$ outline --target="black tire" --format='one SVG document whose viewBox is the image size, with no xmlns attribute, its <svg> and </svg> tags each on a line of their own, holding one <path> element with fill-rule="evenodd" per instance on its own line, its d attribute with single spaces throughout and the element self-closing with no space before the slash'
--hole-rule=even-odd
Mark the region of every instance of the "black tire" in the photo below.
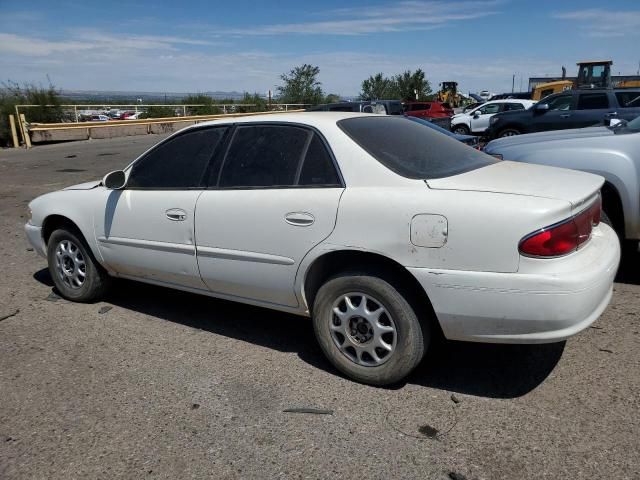
<svg viewBox="0 0 640 480">
<path fill-rule="evenodd" d="M 462 124 L 459 124 L 452 127 L 451 126 L 451 131 L 454 133 L 462 135 L 470 135 L 470 130 L 466 125 Z"/>
<path fill-rule="evenodd" d="M 85 303 L 94 302 L 102 297 L 108 288 L 111 278 L 107 273 L 98 263 L 79 232 L 62 229 L 58 229 L 53 232 L 49 238 L 47 246 L 47 256 L 50 273 L 56 288 L 62 297 L 71 301 Z M 80 284 L 75 280 L 73 274 L 84 269 L 84 278 Z M 67 245 L 65 252 L 57 261 L 57 250 L 61 244 Z M 73 273 L 67 274 L 63 273 L 65 269 L 61 270 L 58 261 L 62 264 L 66 261 L 72 266 L 65 270 Z M 74 264 L 73 258 L 80 259 L 85 265 L 79 268 L 77 264 Z M 82 277 L 81 273 L 75 277 Z"/>
<path fill-rule="evenodd" d="M 430 339 L 429 330 L 426 323 L 421 323 L 409 302 L 396 288 L 382 278 L 359 272 L 342 273 L 328 280 L 319 290 L 315 298 L 313 309 L 313 320 L 315 335 L 325 355 L 338 370 L 356 381 L 371 385 L 382 386 L 397 383 L 406 377 L 419 363 L 423 357 Z M 382 364 L 364 365 L 358 363 L 341 350 L 336 342 L 331 326 L 342 322 L 333 312 L 334 303 L 347 294 L 364 294 L 384 308 L 389 315 L 384 321 L 388 324 L 395 326 L 394 348 L 385 359 Z M 342 335 L 344 342 L 355 342 Z M 350 345 L 347 349 L 352 348 L 355 356 L 355 350 Z"/>
<path fill-rule="evenodd" d="M 521 135 L 521 133 L 518 129 L 514 128 L 506 128 L 502 130 L 501 130 L 499 134 L 498 135 L 499 138 L 503 138 L 505 137 Z"/>
</svg>

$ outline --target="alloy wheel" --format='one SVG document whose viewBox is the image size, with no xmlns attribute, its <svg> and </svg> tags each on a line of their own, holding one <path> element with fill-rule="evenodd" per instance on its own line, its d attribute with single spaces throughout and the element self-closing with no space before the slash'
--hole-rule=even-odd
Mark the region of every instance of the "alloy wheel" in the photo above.
<svg viewBox="0 0 640 480">
<path fill-rule="evenodd" d="M 87 273 L 85 260 L 81 251 L 77 245 L 73 242 L 65 239 L 59 242 L 55 251 L 56 271 L 63 283 L 72 289 L 80 289 L 85 282 Z"/>
<path fill-rule="evenodd" d="M 397 342 L 397 332 L 395 324 L 390 314 L 381 302 L 370 295 L 359 292 L 353 292 L 342 295 L 333 303 L 329 325 L 331 336 L 338 349 L 353 362 L 362 366 L 377 366 L 387 362 L 394 352 Z"/>
</svg>

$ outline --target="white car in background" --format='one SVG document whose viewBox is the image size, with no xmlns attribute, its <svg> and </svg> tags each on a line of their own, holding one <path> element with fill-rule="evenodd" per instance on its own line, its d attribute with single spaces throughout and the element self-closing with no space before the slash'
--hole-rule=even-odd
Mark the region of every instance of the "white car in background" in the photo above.
<svg viewBox="0 0 640 480">
<path fill-rule="evenodd" d="M 311 317 L 319 345 L 335 367 L 358 381 L 382 386 L 402 380 L 421 361 L 433 334 L 441 331 L 446 338 L 479 342 L 530 343 L 561 341 L 589 326 L 607 308 L 620 256 L 618 238 L 610 227 L 599 223 L 602 177 L 582 172 L 498 160 L 419 123 L 399 117 L 357 113 L 313 112 L 244 117 L 203 123 L 177 132 L 140 156 L 122 171 L 109 172 L 102 181 L 93 181 L 41 196 L 30 202 L 31 217 L 25 227 L 29 241 L 47 261 L 56 288 L 67 300 L 93 302 L 104 293 L 112 277 L 121 277 Z M 216 321 L 213 303 L 211 321 Z"/>
<path fill-rule="evenodd" d="M 476 134 L 481 135 L 488 129 L 490 118 L 494 115 L 501 112 L 527 109 L 536 103 L 535 101 L 518 99 L 507 99 L 503 100 L 496 100 L 487 102 L 473 109 L 466 112 L 454 115 L 451 119 L 451 131 L 455 133 L 463 135 Z"/>
</svg>

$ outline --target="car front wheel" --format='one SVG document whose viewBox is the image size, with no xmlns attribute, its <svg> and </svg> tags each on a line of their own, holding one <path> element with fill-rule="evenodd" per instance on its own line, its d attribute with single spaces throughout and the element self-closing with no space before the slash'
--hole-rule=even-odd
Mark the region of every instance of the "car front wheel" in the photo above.
<svg viewBox="0 0 640 480">
<path fill-rule="evenodd" d="M 498 136 L 500 138 L 515 136 L 519 135 L 522 133 L 520 131 L 514 128 L 508 128 L 501 131 Z"/>
<path fill-rule="evenodd" d="M 362 273 L 341 274 L 329 280 L 318 290 L 313 309 L 313 321 L 316 337 L 324 353 L 335 367 L 348 376 L 360 382 L 379 386 L 393 384 L 405 378 L 420 362 L 425 352 L 429 337 L 426 325 L 422 325 L 410 304 L 396 288 L 382 278 Z"/>
<path fill-rule="evenodd" d="M 109 276 L 96 261 L 84 240 L 78 233 L 63 229 L 58 229 L 51 234 L 47 246 L 47 255 L 50 274 L 58 291 L 62 297 L 72 301 L 85 303 L 96 301 L 105 293 L 110 280 Z"/>
<path fill-rule="evenodd" d="M 469 135 L 470 133 L 470 129 L 465 125 L 454 125 L 456 126 L 452 127 L 452 132 L 461 135 Z"/>
</svg>

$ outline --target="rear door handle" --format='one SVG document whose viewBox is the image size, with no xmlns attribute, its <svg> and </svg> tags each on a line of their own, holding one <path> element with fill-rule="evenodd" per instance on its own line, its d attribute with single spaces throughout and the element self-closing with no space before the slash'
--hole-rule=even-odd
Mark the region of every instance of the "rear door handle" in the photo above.
<svg viewBox="0 0 640 480">
<path fill-rule="evenodd" d="M 290 212 L 285 215 L 285 220 L 288 224 L 296 226 L 309 226 L 313 224 L 315 220 L 314 216 L 312 214 L 305 212 Z"/>
<path fill-rule="evenodd" d="M 572 115 L 570 114 L 562 114 L 561 113 L 560 118 L 568 118 Z"/>
<path fill-rule="evenodd" d="M 610 117 L 614 117 L 618 115 L 617 112 L 610 112 L 605 114 L 605 117 L 609 118 Z"/>
<path fill-rule="evenodd" d="M 187 216 L 187 212 L 183 210 L 178 208 L 173 208 L 171 209 L 170 209 L 165 212 L 166 216 L 169 220 L 176 221 L 182 221 L 186 220 Z"/>
</svg>

